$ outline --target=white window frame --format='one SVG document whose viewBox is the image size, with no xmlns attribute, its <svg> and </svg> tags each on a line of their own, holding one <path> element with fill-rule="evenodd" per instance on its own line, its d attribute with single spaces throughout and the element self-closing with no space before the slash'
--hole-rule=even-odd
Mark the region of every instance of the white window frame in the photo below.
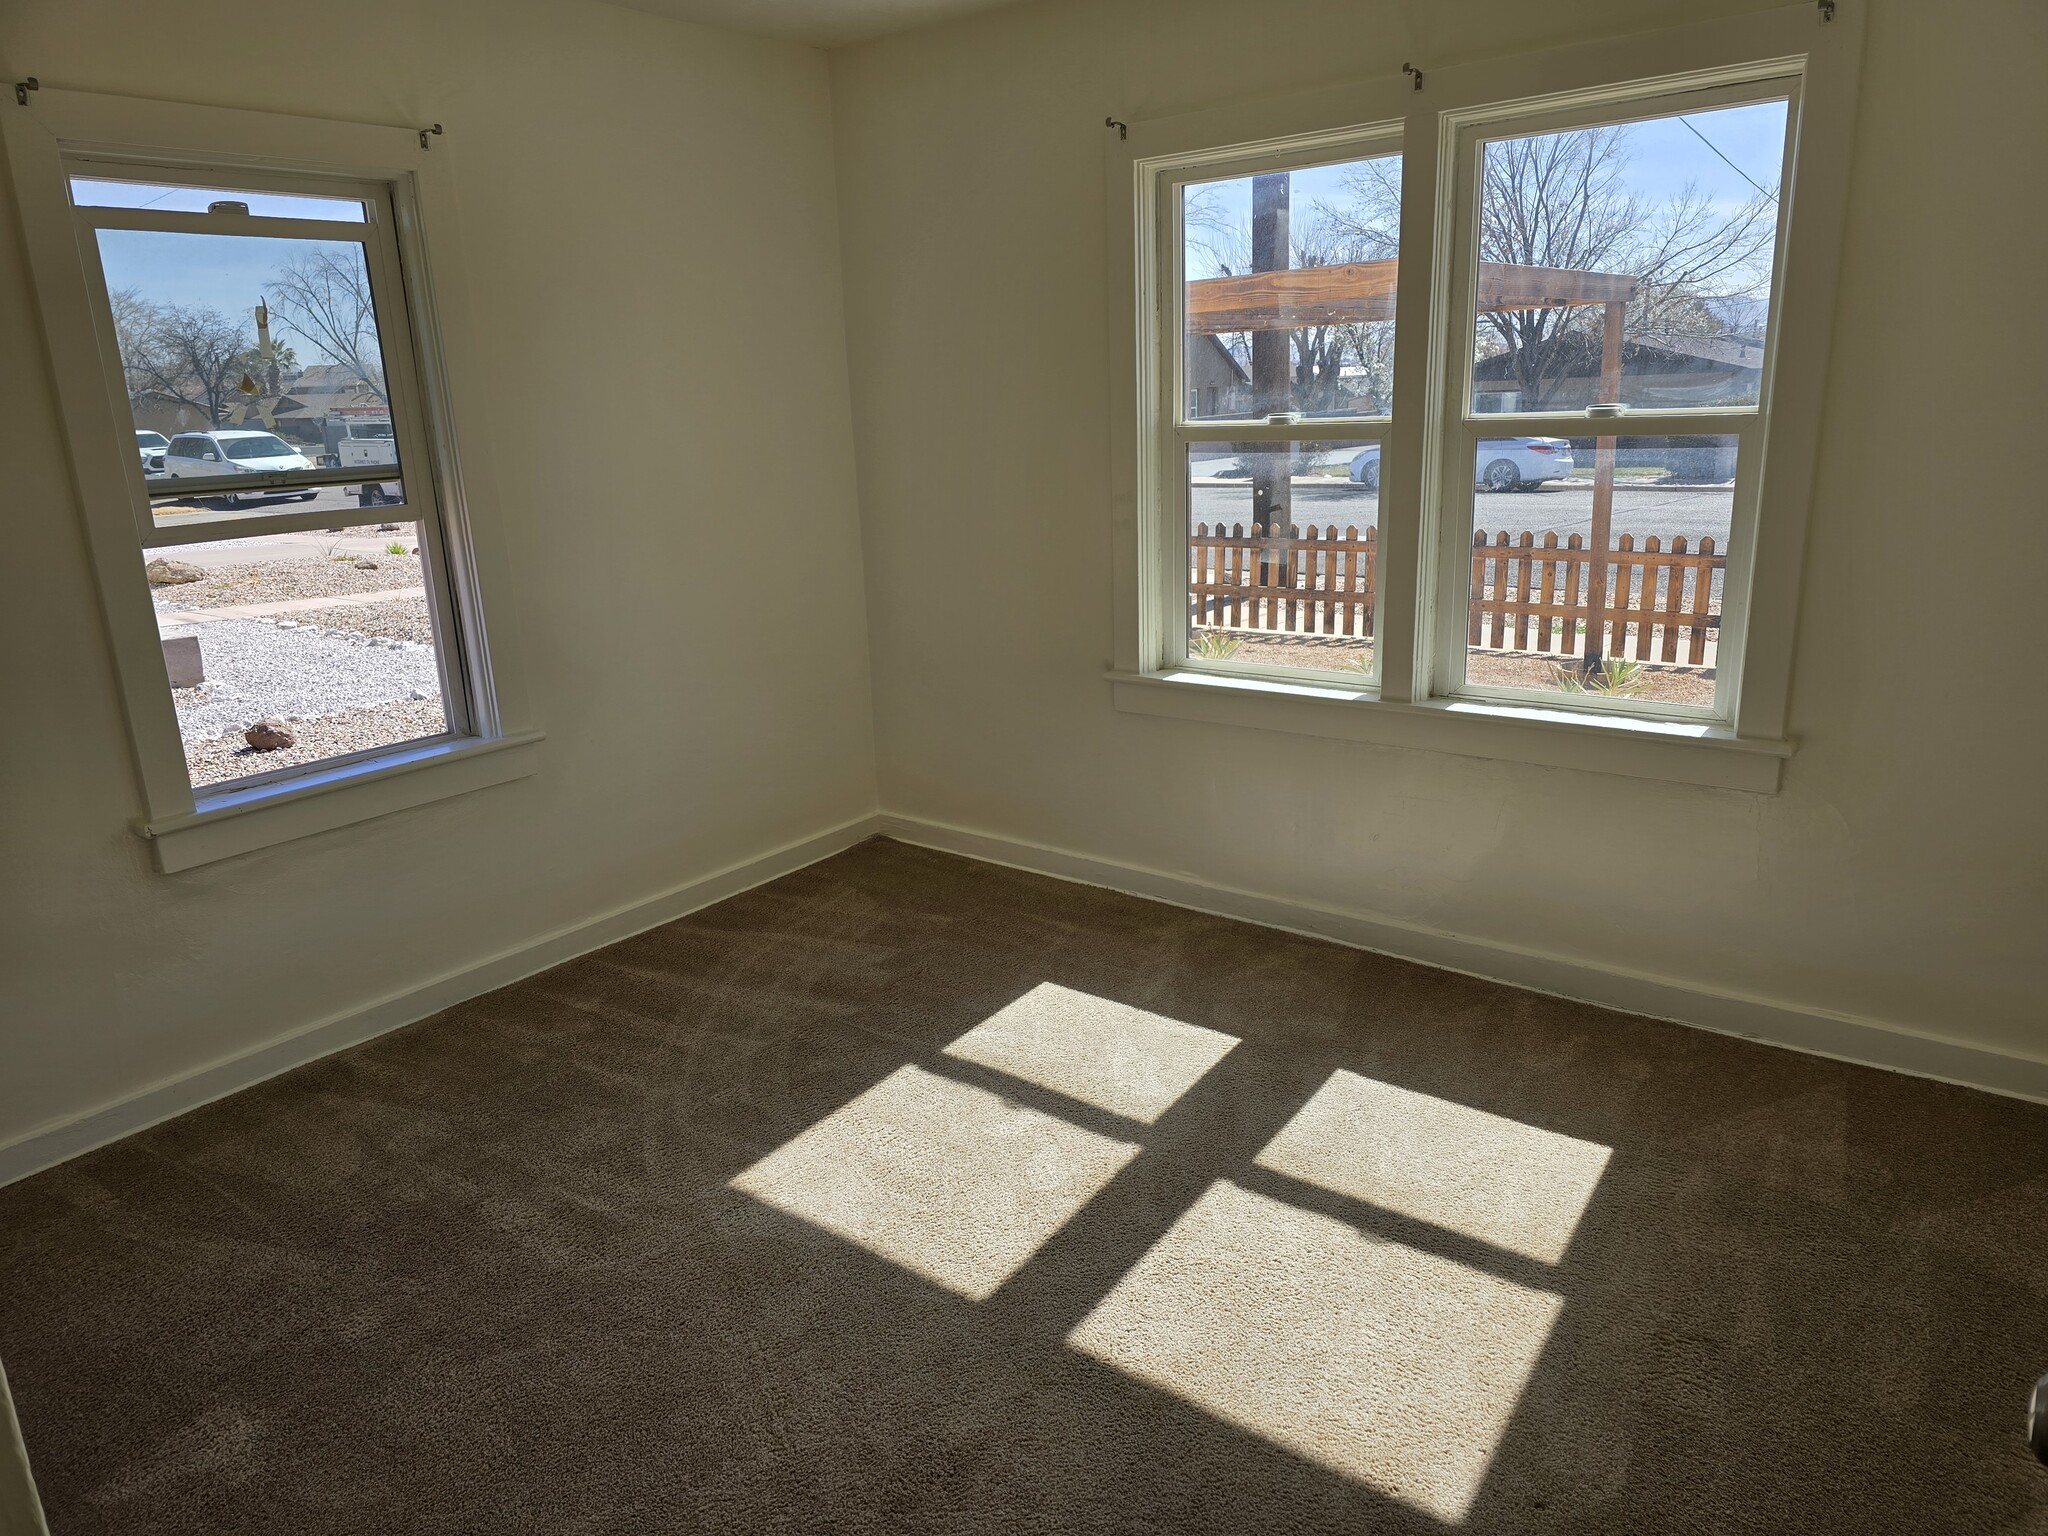
<svg viewBox="0 0 2048 1536">
<path fill-rule="evenodd" d="M 1152 240 L 1152 279 L 1164 303 L 1157 310 L 1155 404 L 1147 417 L 1151 484 L 1157 488 L 1161 539 L 1151 598 L 1162 620 L 1157 631 L 1159 663 L 1164 668 L 1207 670 L 1230 676 L 1241 669 L 1189 656 L 1187 624 L 1166 617 L 1187 607 L 1186 538 L 1190 515 L 1186 452 L 1191 445 L 1208 442 L 1292 444 L 1302 442 L 1380 443 L 1384 458 L 1393 430 L 1393 415 L 1307 417 L 1282 425 L 1250 419 L 1187 420 L 1185 411 L 1186 335 L 1177 297 L 1184 292 L 1185 238 L 1160 239 Z M 1399 120 L 1331 133 L 1296 137 L 1277 147 L 1239 147 L 1175 157 L 1159 166 L 1152 178 L 1154 229 L 1179 231 L 1182 188 L 1195 183 L 1250 177 L 1269 170 L 1356 161 L 1401 154 L 1401 128 Z M 1255 676 L 1327 684 L 1329 673 L 1260 664 Z"/>
<path fill-rule="evenodd" d="M 1861 48 L 1860 6 L 1846 0 L 1828 8 L 1812 4 L 1583 44 L 1401 75 L 1129 126 L 1107 149 L 1111 280 L 1135 297 L 1112 312 L 1112 485 L 1117 597 L 1112 703 L 1133 712 L 1772 793 L 1795 746 L 1786 736 L 1794 633 L 1830 334 Z M 1760 451 L 1742 454 L 1737 501 L 1753 509 L 1728 554 L 1721 663 L 1729 675 L 1714 713 L 1559 707 L 1463 686 L 1464 583 L 1472 510 L 1453 447 L 1516 416 L 1464 420 L 1472 336 L 1459 263 L 1459 196 L 1477 194 L 1459 159 L 1487 126 L 1555 110 L 1573 113 L 1764 79 L 1791 81 L 1798 90 L 1768 365 L 1768 473 Z M 1374 678 L 1368 685 L 1185 657 L 1185 513 L 1161 441 L 1172 436 L 1163 358 L 1178 355 L 1177 255 L 1162 250 L 1166 187 L 1199 166 L 1259 156 L 1302 159 L 1301 148 L 1395 128 L 1404 165 L 1393 411 L 1383 430 Z M 1683 430 L 1702 416 L 1640 412 L 1614 423 L 1616 435 Z M 1297 425 L 1275 434 L 1344 439 L 1348 421 L 1306 433 Z M 1565 417 L 1585 436 L 1585 417 Z"/>
<path fill-rule="evenodd" d="M 487 631 L 480 592 L 502 590 L 494 541 L 476 538 L 468 507 L 494 504 L 486 464 L 458 460 L 451 374 L 458 361 L 475 355 L 461 309 L 444 296 L 463 267 L 450 210 L 451 135 L 423 137 L 417 130 L 94 95 L 40 87 L 0 110 L 66 436 L 126 715 L 143 810 L 135 829 L 150 841 L 158 868 L 168 873 L 531 774 L 540 737 L 527 715 L 510 625 L 495 611 Z M 174 178 L 368 198 L 390 234 L 365 244 L 378 278 L 379 316 L 408 505 L 381 513 L 419 521 L 451 726 L 445 735 L 200 788 L 191 787 L 143 564 L 153 547 L 333 524 L 334 513 L 283 512 L 215 520 L 174 533 L 154 528 L 133 442 L 118 351 L 102 319 L 107 309 L 93 233 L 100 217 L 72 206 L 68 177 L 75 174 Z"/>
</svg>

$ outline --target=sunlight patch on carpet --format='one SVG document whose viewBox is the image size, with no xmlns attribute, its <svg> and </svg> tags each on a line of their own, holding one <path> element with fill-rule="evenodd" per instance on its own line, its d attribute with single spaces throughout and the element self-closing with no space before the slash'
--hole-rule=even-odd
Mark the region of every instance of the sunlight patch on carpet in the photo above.
<svg viewBox="0 0 2048 1536">
<path fill-rule="evenodd" d="M 1069 1335 L 1072 1347 L 1213 1416 L 1441 1520 L 1459 1523 L 1469 1510 L 1562 1305 L 1562 1299 L 1218 1180 Z"/>
<path fill-rule="evenodd" d="M 1612 1154 L 1610 1148 L 1341 1070 L 1336 1071 L 1255 1159 L 1259 1166 L 1549 1264 L 1560 1261 Z"/>
<path fill-rule="evenodd" d="M 978 1301 L 990 1295 L 1138 1153 L 1138 1148 L 908 1064 L 733 1178 L 731 1187 L 865 1249 L 965 1298 Z"/>
<path fill-rule="evenodd" d="M 1239 1042 L 1235 1037 L 1048 982 L 1038 985 L 945 1047 L 945 1054 L 1004 1072 L 1092 1106 L 1151 1125 Z"/>
</svg>

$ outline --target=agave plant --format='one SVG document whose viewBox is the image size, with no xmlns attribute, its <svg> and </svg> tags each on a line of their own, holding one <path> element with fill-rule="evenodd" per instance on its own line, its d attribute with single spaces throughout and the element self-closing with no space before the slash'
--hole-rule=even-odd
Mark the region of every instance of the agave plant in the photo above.
<svg viewBox="0 0 2048 1536">
<path fill-rule="evenodd" d="M 1637 693 L 1648 680 L 1643 664 L 1614 656 L 1603 657 L 1599 667 L 1590 673 L 1569 665 L 1558 667 L 1556 673 L 1557 686 L 1563 691 L 1625 697 Z"/>
<path fill-rule="evenodd" d="M 1197 629 L 1190 633 L 1188 652 L 1190 656 L 1197 659 L 1226 660 L 1233 658 L 1241 651 L 1243 643 L 1240 638 L 1218 631 Z"/>
</svg>

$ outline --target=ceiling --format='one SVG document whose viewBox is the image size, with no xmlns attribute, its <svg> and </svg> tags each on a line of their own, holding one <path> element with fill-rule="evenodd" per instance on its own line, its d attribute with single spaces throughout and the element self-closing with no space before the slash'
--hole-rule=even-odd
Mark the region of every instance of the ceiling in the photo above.
<svg viewBox="0 0 2048 1536">
<path fill-rule="evenodd" d="M 991 9 L 1015 0 L 613 0 L 636 10 L 828 47 L 857 42 L 960 15 Z"/>
</svg>

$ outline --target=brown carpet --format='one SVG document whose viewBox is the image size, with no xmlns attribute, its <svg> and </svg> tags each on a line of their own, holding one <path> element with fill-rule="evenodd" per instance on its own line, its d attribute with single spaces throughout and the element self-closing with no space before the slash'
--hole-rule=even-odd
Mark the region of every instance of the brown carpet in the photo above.
<svg viewBox="0 0 2048 1536">
<path fill-rule="evenodd" d="M 880 841 L 0 1191 L 0 1341 L 55 1533 L 774 1532 L 2048 1532 L 2048 1477 L 2021 1443 L 2026 1389 L 2048 1365 L 2048 1109 L 1644 1021 L 1086 888 Z"/>
</svg>

